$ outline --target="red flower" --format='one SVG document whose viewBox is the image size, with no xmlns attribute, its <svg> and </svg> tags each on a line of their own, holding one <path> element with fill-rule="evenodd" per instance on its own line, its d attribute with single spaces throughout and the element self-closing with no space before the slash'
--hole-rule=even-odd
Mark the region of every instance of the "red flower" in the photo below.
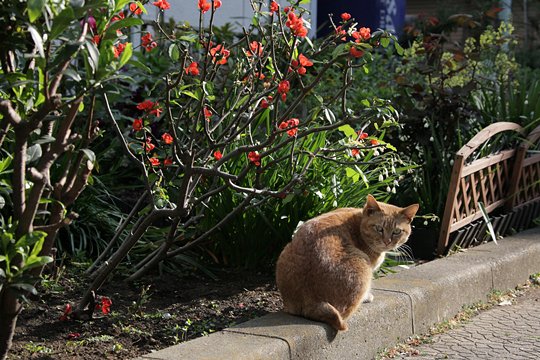
<svg viewBox="0 0 540 360">
<path fill-rule="evenodd" d="M 273 15 L 274 12 L 278 12 L 279 10 L 279 5 L 276 1 L 272 1 L 270 5 L 270 11 Z"/>
<path fill-rule="evenodd" d="M 287 93 L 289 92 L 290 88 L 290 84 L 288 80 L 283 80 L 279 83 L 278 88 L 278 93 L 281 94 L 281 97 L 283 101 L 286 101 Z"/>
<path fill-rule="evenodd" d="M 158 166 L 160 165 L 160 161 L 159 159 L 155 157 L 151 157 L 150 159 L 149 157 L 149 161 L 152 166 Z"/>
<path fill-rule="evenodd" d="M 338 26 L 337 28 L 336 26 L 336 35 L 338 35 L 342 36 L 341 39 L 342 41 L 346 41 L 346 36 L 344 36 L 348 33 L 343 29 L 342 30 L 342 26 Z"/>
<path fill-rule="evenodd" d="M 110 312 L 110 308 L 112 304 L 112 300 L 107 297 L 101 297 L 100 302 L 98 303 L 96 303 L 95 307 L 96 311 L 97 309 L 101 310 L 104 315 L 109 314 Z"/>
<path fill-rule="evenodd" d="M 371 36 L 370 31 L 371 31 L 370 28 L 363 27 L 359 29 L 359 30 L 352 33 L 352 37 L 356 39 L 355 41 L 359 43 L 362 40 L 366 40 L 370 39 Z"/>
<path fill-rule="evenodd" d="M 71 333 L 67 335 L 67 337 L 69 340 L 73 340 L 78 338 L 82 335 L 79 333 Z"/>
<path fill-rule="evenodd" d="M 366 139 L 369 135 L 367 133 L 360 131 L 358 133 L 358 138 L 361 140 Z"/>
<path fill-rule="evenodd" d="M 130 3 L 129 7 L 130 11 L 136 15 L 141 15 L 143 12 L 142 8 L 137 4 L 135 3 Z"/>
<path fill-rule="evenodd" d="M 211 4 L 206 0 L 199 0 L 198 3 L 198 7 L 202 13 L 204 13 L 211 9 Z"/>
<path fill-rule="evenodd" d="M 101 41 L 101 37 L 99 35 L 95 35 L 91 38 L 93 39 L 91 40 L 96 46 L 99 45 L 100 41 Z"/>
<path fill-rule="evenodd" d="M 227 63 L 227 60 L 230 54 L 230 51 L 224 48 L 223 45 L 220 44 L 210 49 L 210 54 L 213 58 L 213 61 L 216 62 L 217 58 L 220 57 L 220 58 L 217 62 L 217 63 L 222 65 Z"/>
<path fill-rule="evenodd" d="M 207 120 L 208 122 L 211 116 L 212 116 L 212 112 L 206 107 L 204 107 L 203 110 L 204 115 Z"/>
<path fill-rule="evenodd" d="M 223 156 L 220 150 L 216 150 L 213 154 L 214 158 L 219 161 Z"/>
<path fill-rule="evenodd" d="M 119 15 L 116 15 L 111 18 L 111 22 L 113 22 L 121 20 L 125 18 L 125 15 L 123 11 L 119 13 L 117 14 Z"/>
<path fill-rule="evenodd" d="M 151 143 L 151 139 L 149 137 L 144 144 L 145 151 L 148 153 L 148 152 L 152 151 L 155 147 L 155 145 Z"/>
<path fill-rule="evenodd" d="M 286 23 L 286 26 L 290 28 L 292 33 L 297 36 L 300 37 L 305 37 L 309 31 L 304 27 L 304 23 L 301 17 L 297 17 L 295 13 L 291 11 L 288 15 L 288 19 Z"/>
<path fill-rule="evenodd" d="M 281 129 L 289 129 L 287 132 L 288 136 L 291 137 L 296 135 L 298 130 L 298 126 L 300 121 L 296 118 L 292 118 L 288 120 L 283 122 L 279 125 L 280 130 Z"/>
<path fill-rule="evenodd" d="M 196 62 L 191 62 L 190 65 L 185 68 L 185 73 L 191 75 L 195 76 L 199 75 L 198 63 Z"/>
<path fill-rule="evenodd" d="M 298 60 L 293 60 L 291 63 L 292 66 L 297 69 L 297 71 L 300 75 L 304 75 L 307 72 L 306 67 L 310 67 L 313 66 L 313 62 L 310 61 L 307 57 L 302 54 L 298 55 Z"/>
<path fill-rule="evenodd" d="M 141 46 L 145 47 L 148 52 L 150 51 L 157 46 L 157 44 L 154 40 L 153 42 L 152 36 L 149 32 L 141 37 Z"/>
<path fill-rule="evenodd" d="M 169 166 L 173 164 L 173 160 L 170 158 L 165 158 L 163 162 L 164 166 Z"/>
<path fill-rule="evenodd" d="M 364 53 L 363 51 L 356 49 L 354 46 L 350 48 L 350 55 L 356 58 L 362 57 Z"/>
<path fill-rule="evenodd" d="M 219 6 L 220 8 L 222 4 L 221 0 L 214 0 L 214 8 L 215 10 L 219 8 Z"/>
<path fill-rule="evenodd" d="M 261 157 L 259 153 L 255 151 L 253 153 L 253 151 L 248 153 L 248 160 L 256 166 L 260 166 L 261 164 L 260 159 L 261 161 Z"/>
<path fill-rule="evenodd" d="M 68 302 L 65 306 L 63 315 L 61 315 L 59 319 L 60 321 L 64 321 L 68 320 L 68 317 L 69 315 L 72 311 L 72 307 Z"/>
<path fill-rule="evenodd" d="M 350 14 L 345 12 L 346 13 L 342 13 L 341 16 L 341 17 L 343 21 L 347 21 L 351 19 L 351 15 Z"/>
<path fill-rule="evenodd" d="M 360 153 L 359 149 L 355 148 L 351 149 L 351 155 L 354 157 L 358 156 Z"/>
<path fill-rule="evenodd" d="M 166 0 L 160 0 L 153 2 L 153 5 L 157 7 L 162 10 L 165 10 L 170 9 L 170 5 L 168 1 Z"/>
<path fill-rule="evenodd" d="M 139 118 L 140 119 L 134 119 L 133 124 L 132 123 L 133 130 L 138 131 L 142 130 L 143 126 L 143 120 Z"/>
<path fill-rule="evenodd" d="M 165 132 L 162 136 L 162 140 L 166 143 L 164 144 L 172 144 L 174 139 L 173 138 L 170 134 L 166 133 Z"/>
<path fill-rule="evenodd" d="M 287 13 L 291 10 L 291 8 L 287 6 L 287 7 L 284 8 L 284 12 Z"/>
<path fill-rule="evenodd" d="M 163 111 L 161 108 L 157 107 L 155 108 L 151 110 L 150 109 L 150 114 L 154 114 L 157 117 L 159 117 Z M 156 103 L 156 107 L 158 104 L 159 103 Z"/>
<path fill-rule="evenodd" d="M 249 57 L 256 55 L 260 57 L 262 56 L 263 52 L 263 48 L 262 44 L 256 41 L 252 41 L 249 46 L 251 48 L 250 49 L 246 51 L 246 55 Z"/>
<path fill-rule="evenodd" d="M 155 103 L 149 100 L 145 100 L 137 105 L 137 109 L 147 111 L 151 110 L 154 107 Z"/>
<path fill-rule="evenodd" d="M 375 145 L 374 146 L 379 144 L 379 141 L 377 139 L 373 139 L 370 141 L 371 145 Z"/>
<path fill-rule="evenodd" d="M 113 46 L 114 56 L 116 58 L 117 58 L 121 55 L 124 50 L 127 44 L 119 43 L 115 46 Z"/>
</svg>

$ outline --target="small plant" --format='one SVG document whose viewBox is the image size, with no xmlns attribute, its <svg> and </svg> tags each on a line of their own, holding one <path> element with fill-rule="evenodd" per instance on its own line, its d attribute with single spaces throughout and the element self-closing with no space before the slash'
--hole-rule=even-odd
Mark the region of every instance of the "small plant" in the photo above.
<svg viewBox="0 0 540 360">
<path fill-rule="evenodd" d="M 141 287 L 141 291 L 139 297 L 134 301 L 132 303 L 129 307 L 128 310 L 130 314 L 133 314 L 138 316 L 142 316 L 144 312 L 144 307 L 150 300 L 152 295 L 150 292 L 151 285 L 144 285 Z"/>
<path fill-rule="evenodd" d="M 42 344 L 37 344 L 31 341 L 30 342 L 24 345 L 24 349 L 29 352 L 33 355 L 38 354 L 50 354 L 54 351 L 53 350 Z"/>
</svg>

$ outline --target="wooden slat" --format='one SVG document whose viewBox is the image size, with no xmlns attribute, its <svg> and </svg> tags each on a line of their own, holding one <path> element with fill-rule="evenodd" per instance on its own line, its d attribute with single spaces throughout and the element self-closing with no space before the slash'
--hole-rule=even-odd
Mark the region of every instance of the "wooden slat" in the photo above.
<svg viewBox="0 0 540 360">
<path fill-rule="evenodd" d="M 491 137 L 499 133 L 506 131 L 514 131 L 519 133 L 523 133 L 524 129 L 519 125 L 515 123 L 509 122 L 498 122 L 490 125 L 485 128 L 477 134 L 466 144 L 456 153 L 462 156 L 466 159 L 470 155 L 479 147 L 484 143 Z"/>
<path fill-rule="evenodd" d="M 497 154 L 488 156 L 474 161 L 471 163 L 466 165 L 462 172 L 462 177 L 478 171 L 505 160 L 513 157 L 516 153 L 516 149 L 511 149 L 509 150 L 504 150 Z"/>
<path fill-rule="evenodd" d="M 482 213 L 479 211 L 475 213 L 474 213 L 469 216 L 458 221 L 457 221 L 451 225 L 449 231 L 450 233 L 459 229 L 482 217 Z M 485 206 L 487 212 L 489 213 L 493 211 L 495 209 L 504 204 L 504 199 L 497 201 L 492 204 Z"/>
</svg>

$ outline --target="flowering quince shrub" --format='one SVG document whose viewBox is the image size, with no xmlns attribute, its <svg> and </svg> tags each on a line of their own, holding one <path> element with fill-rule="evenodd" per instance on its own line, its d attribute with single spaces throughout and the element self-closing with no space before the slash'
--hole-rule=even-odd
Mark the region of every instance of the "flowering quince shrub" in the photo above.
<svg viewBox="0 0 540 360">
<path fill-rule="evenodd" d="M 348 90 L 354 81 L 354 73 L 370 62 L 376 47 L 388 47 L 393 39 L 389 33 L 356 26 L 351 18 L 334 25 L 335 33 L 314 43 L 307 36 L 309 30 L 308 13 L 295 2 L 283 8 L 275 2 L 252 1 L 254 15 L 251 27 L 229 41 L 223 41 L 214 31 L 213 20 L 220 15 L 221 1 L 192 0 L 197 2 L 201 23 L 209 26 L 169 33 L 157 26 L 155 35 L 164 41 L 152 50 L 169 57 L 173 65 L 171 71 L 152 87 L 146 89 L 136 107 L 137 111 L 127 123 L 122 122 L 121 109 L 117 109 L 104 97 L 109 116 L 122 140 L 125 153 L 140 168 L 147 190 L 143 195 L 148 205 L 127 236 L 112 253 L 102 255 L 91 268 L 92 283 L 78 308 L 85 308 L 92 291 L 96 291 L 150 226 L 159 222 L 168 224 L 168 237 L 155 247 L 155 251 L 134 267 L 136 271 L 129 279 L 135 279 L 156 265 L 208 240 L 236 216 L 269 200 L 290 201 L 315 166 L 329 162 L 342 169 L 358 188 L 376 187 L 379 177 L 388 178 L 399 161 L 391 146 L 382 139 L 387 128 L 396 124 L 396 113 L 389 103 L 378 99 L 353 104 L 347 101 Z M 331 95 L 324 97 L 316 93 L 330 74 L 341 77 L 340 84 Z M 231 196 L 232 200 L 226 214 L 216 217 L 215 206 Z M 382 190 L 392 191 L 394 184 L 388 181 Z M 153 2 L 165 13 L 167 8 Z M 315 106 L 305 106 L 308 100 Z"/>
</svg>

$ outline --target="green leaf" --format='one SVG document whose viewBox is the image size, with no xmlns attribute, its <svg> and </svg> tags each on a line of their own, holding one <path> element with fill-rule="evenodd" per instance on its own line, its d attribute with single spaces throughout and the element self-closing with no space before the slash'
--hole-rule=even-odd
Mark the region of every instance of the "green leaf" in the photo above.
<svg viewBox="0 0 540 360">
<path fill-rule="evenodd" d="M 93 163 L 97 162 L 96 161 L 96 157 L 95 153 L 91 150 L 86 148 L 82 149 L 81 150 L 88 159 L 89 160 Z"/>
<path fill-rule="evenodd" d="M 170 45 L 168 49 L 168 54 L 170 58 L 174 61 L 178 61 L 180 57 L 180 53 L 179 49 L 177 45 L 173 43 L 173 44 Z"/>
<path fill-rule="evenodd" d="M 404 52 L 404 51 L 400 44 L 396 41 L 394 41 L 394 47 L 396 51 L 398 54 L 398 55 L 402 56 Z"/>
<path fill-rule="evenodd" d="M 72 7 L 67 7 L 61 11 L 54 19 L 53 24 L 51 30 L 49 34 L 49 39 L 52 40 L 56 38 L 65 31 L 65 30 L 74 19 L 75 16 Z"/>
<path fill-rule="evenodd" d="M 338 130 L 345 134 L 348 137 L 356 137 L 357 135 L 356 131 L 349 125 L 343 125 L 338 128 Z"/>
<path fill-rule="evenodd" d="M 12 161 L 12 157 L 11 156 L 7 156 L 6 158 L 0 161 L 0 173 L 4 172 L 10 165 Z"/>
<path fill-rule="evenodd" d="M 45 4 L 45 0 L 28 0 L 27 2 L 27 6 L 28 16 L 31 23 L 32 23 L 40 17 L 44 8 Z"/>
<path fill-rule="evenodd" d="M 42 157 L 42 150 L 40 145 L 39 144 L 35 144 L 29 147 L 28 147 L 26 152 L 27 158 L 27 162 L 30 163 L 35 161 Z"/>
<path fill-rule="evenodd" d="M 391 39 L 384 37 L 380 39 L 380 43 L 384 48 L 388 47 L 389 43 L 390 45 L 390 40 Z"/>
<path fill-rule="evenodd" d="M 352 179 L 354 181 L 352 182 L 357 182 L 359 180 L 360 176 L 358 172 L 351 168 L 346 168 L 346 176 Z"/>
<path fill-rule="evenodd" d="M 201 100 L 199 99 L 201 98 L 194 93 L 190 91 L 186 90 L 185 90 L 181 92 L 183 93 L 181 94 L 184 94 L 197 100 Z"/>
<path fill-rule="evenodd" d="M 87 59 L 89 64 L 92 69 L 93 73 L 95 73 L 99 67 L 99 63 L 100 53 L 98 49 L 94 43 L 90 41 L 86 41 L 86 47 L 88 51 L 88 55 Z"/>
<path fill-rule="evenodd" d="M 115 3 L 115 8 L 114 13 L 116 13 L 120 11 L 124 6 L 132 0 L 117 0 Z"/>
<path fill-rule="evenodd" d="M 130 59 L 132 56 L 133 49 L 132 44 L 133 43 L 126 43 L 126 45 L 120 57 L 119 64 L 119 68 L 123 67 Z"/>
<path fill-rule="evenodd" d="M 45 57 L 43 46 L 43 40 L 40 34 L 39 33 L 33 26 L 29 25 L 28 29 L 35 44 L 40 56 L 43 58 Z"/>
<path fill-rule="evenodd" d="M 107 28 L 106 35 L 109 38 L 116 38 L 116 30 L 118 30 L 129 27 L 143 25 L 144 23 L 143 19 L 131 17 L 128 17 L 114 22 Z"/>
<path fill-rule="evenodd" d="M 343 54 L 348 50 L 347 47 L 347 46 L 351 46 L 347 44 L 340 44 L 333 50 L 332 54 L 332 58 L 335 58 Z"/>
<path fill-rule="evenodd" d="M 33 285 L 25 283 L 13 283 L 15 284 L 10 284 L 9 286 L 16 289 L 32 293 L 33 295 L 37 295 L 37 291 Z"/>
<path fill-rule="evenodd" d="M 45 135 L 43 136 L 34 142 L 36 144 L 45 144 L 50 143 L 56 140 L 55 139 L 55 138 L 49 135 Z"/>
<path fill-rule="evenodd" d="M 130 60 L 130 64 L 137 68 L 138 68 L 150 74 L 152 73 L 152 69 L 142 62 L 133 58 Z"/>
<path fill-rule="evenodd" d="M 497 240 L 497 238 L 492 224 L 489 218 L 488 213 L 484 206 L 482 202 L 478 202 L 478 205 L 489 232 L 490 236 L 492 239 L 494 243 L 498 245 Z"/>
</svg>

